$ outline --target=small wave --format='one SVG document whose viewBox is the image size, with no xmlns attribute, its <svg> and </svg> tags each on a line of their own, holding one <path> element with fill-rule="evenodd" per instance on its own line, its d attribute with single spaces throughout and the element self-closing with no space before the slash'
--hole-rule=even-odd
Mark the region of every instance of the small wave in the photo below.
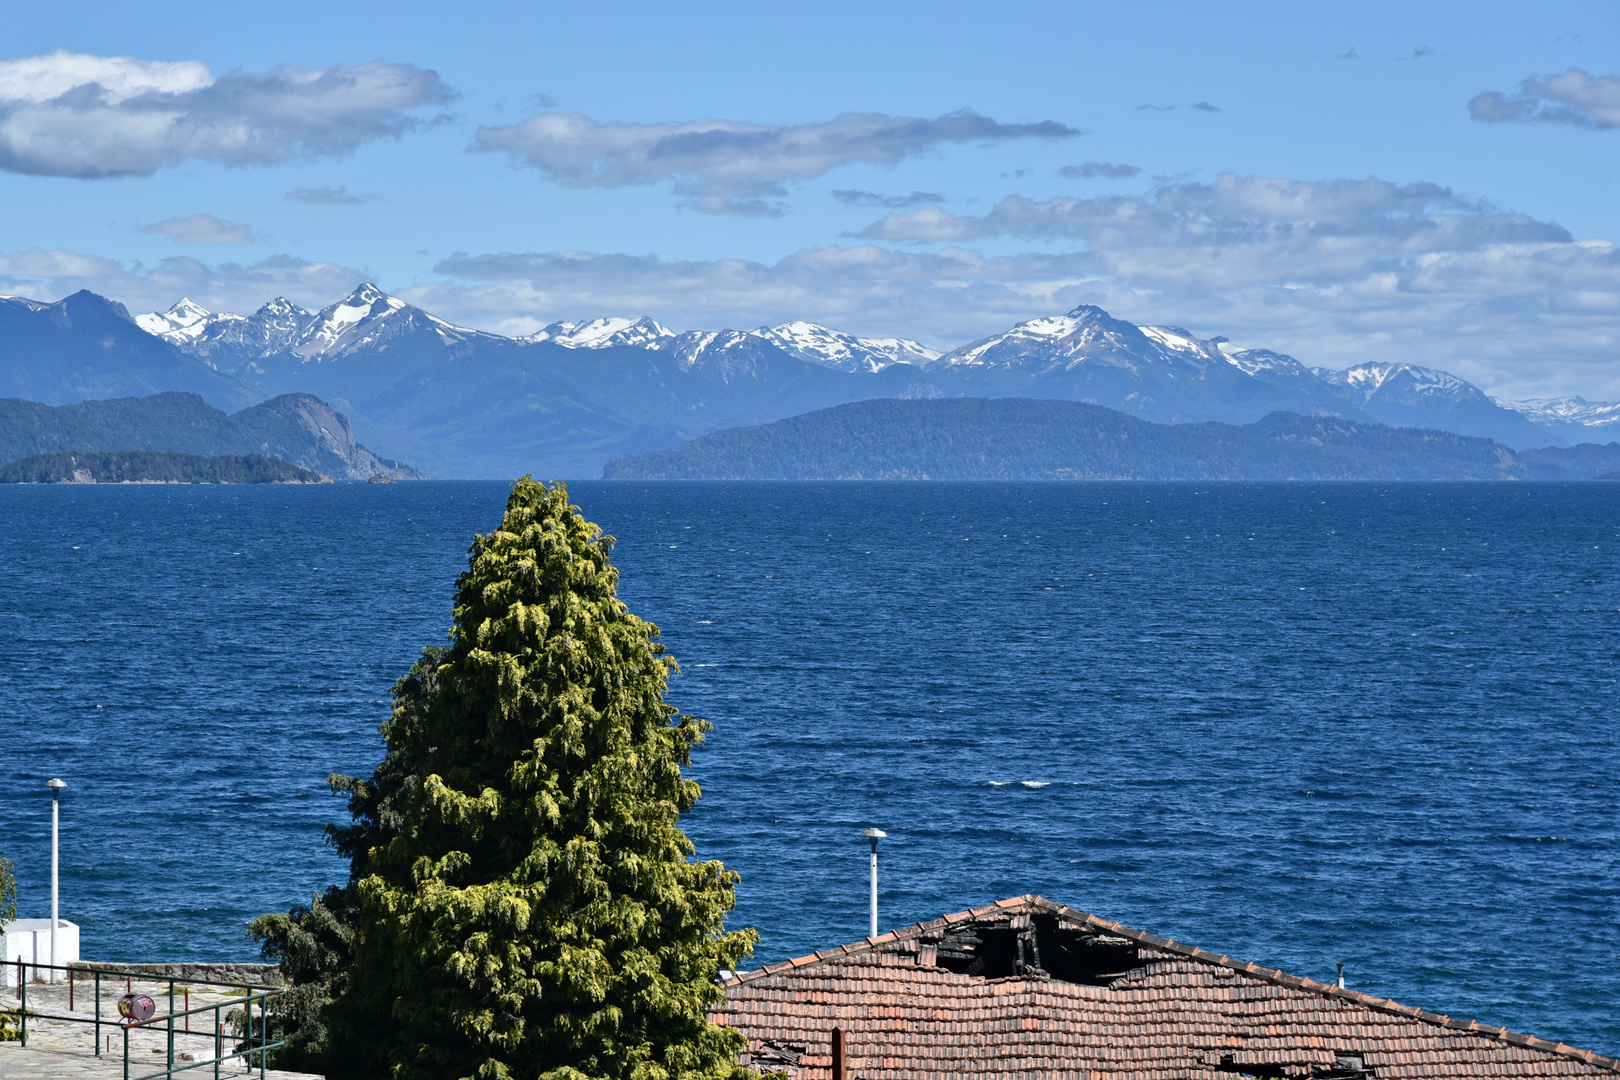
<svg viewBox="0 0 1620 1080">
<path fill-rule="evenodd" d="M 988 781 L 983 785 L 998 788 L 1002 787 L 1019 786 L 1031 790 L 1035 790 L 1050 786 L 1050 782 L 1025 780 L 1021 781 Z"/>
</svg>

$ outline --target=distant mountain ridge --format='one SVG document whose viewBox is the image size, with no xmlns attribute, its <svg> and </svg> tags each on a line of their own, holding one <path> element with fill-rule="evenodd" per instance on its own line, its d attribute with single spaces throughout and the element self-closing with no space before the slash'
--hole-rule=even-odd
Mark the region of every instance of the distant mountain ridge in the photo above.
<svg viewBox="0 0 1620 1080">
<path fill-rule="evenodd" d="M 1620 444 L 1534 450 L 1519 454 L 1491 440 L 1445 432 L 1277 412 L 1249 424 L 1157 424 L 1091 403 L 1001 397 L 997 399 L 876 400 L 842 405 L 754 427 L 712 432 L 678 448 L 617 459 L 604 467 L 604 480 L 1155 480 L 1208 481 L 1315 480 L 1474 480 L 1591 479 L 1620 468 Z"/>
<path fill-rule="evenodd" d="M 379 474 L 395 479 L 422 479 L 417 470 L 377 456 L 355 442 L 347 420 L 320 400 L 305 394 L 282 395 L 227 416 L 194 393 L 170 392 L 143 398 L 110 399 L 56 407 L 15 399 L 0 399 L 0 462 L 63 453 L 161 452 L 215 457 L 257 455 L 281 459 L 309 471 L 342 479 L 364 480 Z"/>
<path fill-rule="evenodd" d="M 287 393 L 312 394 L 349 418 L 360 443 L 441 476 L 594 476 L 612 458 L 676 445 L 707 432 L 767 422 L 838 404 L 874 398 L 1024 397 L 1095 402 L 1155 422 L 1251 422 L 1278 410 L 1489 437 L 1517 448 L 1582 441 L 1620 421 L 1620 406 L 1496 402 L 1459 378 L 1411 365 L 1368 363 L 1340 372 L 1311 368 L 1287 354 L 1198 337 L 1174 326 L 1137 326 L 1090 306 L 1026 322 L 943 354 L 906 339 L 861 337 L 804 321 L 742 330 L 674 331 L 645 316 L 556 323 L 517 339 L 455 325 L 367 284 L 315 313 L 279 297 L 248 316 L 210 312 L 189 301 L 132 320 L 121 306 L 84 292 L 56 305 L 0 300 L 0 392 L 52 404 L 185 388 L 228 410 Z M 43 309 L 73 307 L 66 320 Z"/>
</svg>

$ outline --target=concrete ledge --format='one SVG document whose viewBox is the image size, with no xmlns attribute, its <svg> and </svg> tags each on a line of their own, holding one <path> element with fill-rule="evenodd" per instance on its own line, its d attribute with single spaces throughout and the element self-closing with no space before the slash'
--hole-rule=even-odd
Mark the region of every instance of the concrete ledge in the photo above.
<svg viewBox="0 0 1620 1080">
<path fill-rule="evenodd" d="M 72 965 L 79 970 L 86 971 L 114 969 L 135 972 L 157 978 L 189 979 L 214 984 L 245 984 L 255 986 L 280 986 L 286 981 L 278 964 L 230 962 L 130 963 L 103 961 L 80 961 Z"/>
</svg>

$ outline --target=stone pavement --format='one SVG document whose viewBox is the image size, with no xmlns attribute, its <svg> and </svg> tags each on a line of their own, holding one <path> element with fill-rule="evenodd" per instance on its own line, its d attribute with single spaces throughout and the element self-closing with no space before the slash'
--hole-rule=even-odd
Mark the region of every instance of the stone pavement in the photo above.
<svg viewBox="0 0 1620 1080">
<path fill-rule="evenodd" d="M 30 984 L 28 988 L 28 1047 L 12 1042 L 0 1042 L 0 1080 L 121 1080 L 124 1076 L 124 1031 L 118 1023 L 117 1000 L 126 991 L 126 979 L 102 979 L 102 1055 L 95 1055 L 95 1036 L 94 1017 L 93 984 L 82 981 L 75 985 L 71 1012 L 67 985 Z M 176 1068 L 192 1066 L 175 1074 L 183 1080 L 213 1078 L 217 1053 L 231 1054 L 235 1040 L 231 1035 L 230 1012 L 240 1010 L 239 994 L 219 987 L 191 986 L 189 996 L 190 1009 L 209 1008 L 206 1012 L 186 1018 L 177 1017 L 174 1044 Z M 136 1028 L 129 1033 L 129 1078 L 145 1077 L 164 1071 L 168 1049 L 167 1024 Z M 159 1018 L 168 1015 L 168 983 L 136 978 L 129 988 L 153 997 Z M 259 1076 L 257 1060 L 251 1067 L 241 1057 L 218 1061 L 218 1076 L 238 1080 Z M 265 1080 L 319 1080 L 304 1074 L 265 1070 Z M 186 988 L 177 986 L 173 1005 L 177 1013 L 187 1010 Z M 8 988 L 0 998 L 0 1008 L 16 1008 L 15 991 Z"/>
</svg>

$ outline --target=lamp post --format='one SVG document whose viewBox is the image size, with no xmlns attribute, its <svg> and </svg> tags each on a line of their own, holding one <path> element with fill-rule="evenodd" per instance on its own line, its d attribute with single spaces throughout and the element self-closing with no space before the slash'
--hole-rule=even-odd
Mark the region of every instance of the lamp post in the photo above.
<svg viewBox="0 0 1620 1080">
<path fill-rule="evenodd" d="M 878 936 L 878 858 L 877 854 L 878 840 L 886 837 L 886 833 L 876 828 L 869 828 L 860 834 L 869 840 L 870 844 L 870 937 Z"/>
<path fill-rule="evenodd" d="M 54 984 L 57 980 L 57 930 L 59 919 L 59 819 L 60 791 L 68 785 L 58 777 L 47 781 L 47 786 L 51 789 L 53 798 L 52 815 L 51 890 L 50 937 L 49 943 L 51 968 L 47 981 Z"/>
</svg>

